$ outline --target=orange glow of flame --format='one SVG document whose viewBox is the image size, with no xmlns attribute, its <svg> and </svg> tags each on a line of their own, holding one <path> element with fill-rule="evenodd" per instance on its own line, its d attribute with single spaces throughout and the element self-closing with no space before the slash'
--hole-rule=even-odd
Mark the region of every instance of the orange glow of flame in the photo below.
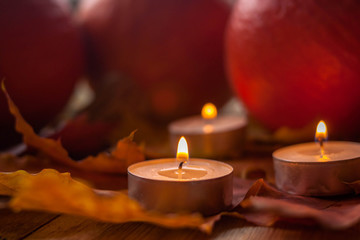
<svg viewBox="0 0 360 240">
<path fill-rule="evenodd" d="M 328 137 L 327 128 L 325 122 L 321 120 L 318 124 L 316 130 L 315 139 L 319 141 L 326 140 Z"/>
<path fill-rule="evenodd" d="M 185 137 L 182 136 L 179 141 L 178 145 L 176 158 L 181 160 L 186 161 L 189 159 L 188 149 L 188 145 L 186 140 Z"/>
<path fill-rule="evenodd" d="M 205 119 L 212 119 L 217 117 L 217 110 L 214 104 L 210 103 L 206 103 L 203 107 L 201 113 L 202 117 Z"/>
</svg>

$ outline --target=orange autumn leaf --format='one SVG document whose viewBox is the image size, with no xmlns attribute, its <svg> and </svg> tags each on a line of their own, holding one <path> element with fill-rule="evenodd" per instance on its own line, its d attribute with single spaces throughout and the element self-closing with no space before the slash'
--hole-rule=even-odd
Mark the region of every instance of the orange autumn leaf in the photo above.
<svg viewBox="0 0 360 240">
<path fill-rule="evenodd" d="M 15 127 L 16 131 L 23 135 L 23 140 L 25 144 L 34 148 L 48 156 L 52 160 L 72 167 L 84 169 L 91 171 L 114 173 L 124 173 L 127 171 L 127 167 L 133 163 L 143 161 L 145 157 L 142 151 L 132 140 L 134 132 L 130 136 L 118 141 L 116 148 L 111 153 L 101 153 L 96 156 L 90 156 L 80 161 L 75 161 L 70 158 L 66 149 L 62 146 L 60 141 L 55 140 L 38 136 L 34 131 L 30 124 L 23 118 L 19 110 L 7 92 L 4 83 L 2 81 L 2 90 L 6 96 L 10 112 L 15 118 Z"/>
<path fill-rule="evenodd" d="M 23 210 L 21 209 L 46 211 L 60 213 L 74 214 L 108 222 L 119 223 L 134 221 L 139 221 L 152 223 L 173 228 L 181 228 L 185 227 L 198 228 L 203 231 L 210 232 L 215 218 L 204 219 L 200 214 L 163 214 L 146 211 L 135 201 L 128 197 L 126 191 L 117 191 L 95 190 L 88 186 L 71 178 L 70 173 L 60 173 L 52 169 L 46 169 L 35 175 L 32 175 L 24 171 L 18 171 L 10 174 L 0 173 L 0 185 L 5 185 L 12 189 L 12 191 L 0 191 L 0 194 L 13 195 L 9 205 L 16 210 Z"/>
<path fill-rule="evenodd" d="M 117 143 L 116 147 L 112 150 L 110 154 L 108 153 L 100 153 L 96 156 L 89 156 L 82 160 L 77 163 L 79 167 L 83 169 L 92 171 L 96 168 L 96 171 L 105 172 L 114 172 L 112 173 L 121 172 L 127 172 L 127 167 L 134 163 L 141 161 L 145 159 L 143 152 L 139 148 L 132 140 L 135 132 L 132 132 L 129 136 L 123 139 Z"/>
<path fill-rule="evenodd" d="M 313 224 L 317 223 L 327 228 L 334 229 L 346 229 L 360 222 L 360 199 L 356 196 L 331 199 L 305 197 L 288 194 L 280 191 L 269 185 L 260 179 L 252 185 L 249 180 L 234 178 L 234 209 L 230 212 L 224 212 L 211 217 L 205 218 L 198 214 L 162 214 L 144 210 L 138 203 L 127 196 L 126 191 L 119 191 L 95 190 L 88 186 L 72 179 L 68 173 L 61 173 L 51 169 L 47 169 L 35 175 L 31 175 L 24 171 L 19 171 L 12 173 L 0 173 L 0 194 L 13 196 L 9 206 L 16 210 L 27 209 L 80 215 L 103 221 L 117 223 L 136 221 L 148 222 L 171 228 L 181 228 L 186 227 L 197 228 L 205 232 L 210 233 L 215 222 L 220 219 L 222 215 L 227 215 L 244 218 L 248 221 L 259 225 L 270 226 L 279 221 L 288 221 L 301 224 Z"/>
<path fill-rule="evenodd" d="M 9 205 L 15 210 L 34 210 L 79 215 L 103 221 L 115 223 L 132 222 L 147 222 L 170 228 L 196 228 L 206 233 L 211 233 L 215 222 L 219 220 L 222 215 L 228 215 L 242 217 L 237 213 L 231 213 L 225 212 L 206 218 L 197 213 L 165 214 L 144 210 L 136 201 L 129 198 L 126 191 L 95 190 L 85 184 L 71 178 L 70 173 L 60 173 L 53 169 L 46 169 L 37 174 L 30 174 L 22 170 L 11 173 L 0 173 L 0 186 L 5 186 L 5 188 L 0 188 L 0 195 L 10 195 L 12 198 Z M 243 184 L 242 189 L 237 192 L 240 193 L 246 192 L 249 186 L 248 183 Z"/>
<path fill-rule="evenodd" d="M 10 195 L 8 196 L 14 195 L 21 186 L 23 179 L 30 176 L 26 171 L 20 170 L 19 171 L 12 173 L 1 173 L 0 178 L 0 195 Z"/>
</svg>

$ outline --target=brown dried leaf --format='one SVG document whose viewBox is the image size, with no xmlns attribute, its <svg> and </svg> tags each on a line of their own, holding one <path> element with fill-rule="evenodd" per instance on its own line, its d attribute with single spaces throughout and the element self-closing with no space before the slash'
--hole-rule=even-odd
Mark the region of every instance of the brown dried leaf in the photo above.
<svg viewBox="0 0 360 240">
<path fill-rule="evenodd" d="M 145 160 L 144 154 L 141 149 L 132 141 L 133 133 L 130 136 L 123 139 L 118 142 L 116 148 L 110 153 L 101 153 L 94 157 L 92 156 L 88 157 L 81 161 L 77 162 L 70 158 L 67 151 L 63 147 L 60 142 L 55 140 L 38 136 L 33 129 L 25 120 L 22 116 L 19 110 L 6 91 L 4 83 L 2 81 L 2 90 L 6 96 L 11 114 L 14 116 L 16 121 L 15 126 L 16 131 L 22 134 L 24 143 L 34 148 L 48 156 L 52 160 L 72 167 L 84 169 L 91 171 L 115 173 L 124 173 L 127 171 L 127 167 L 133 163 Z"/>
<path fill-rule="evenodd" d="M 343 182 L 346 184 L 352 189 L 353 189 L 356 194 L 359 194 L 360 192 L 360 180 L 356 180 L 358 181 L 350 182 Z"/>
<path fill-rule="evenodd" d="M 241 212 L 244 217 L 249 221 L 259 225 L 270 226 L 279 221 L 286 219 L 301 222 L 305 219 L 311 219 L 324 227 L 332 229 L 346 229 L 360 222 L 360 198 L 356 196 L 348 197 L 341 197 L 328 199 L 307 197 L 293 195 L 282 192 L 268 185 L 262 180 L 258 180 L 249 190 L 244 199 L 237 208 L 236 211 Z"/>
</svg>

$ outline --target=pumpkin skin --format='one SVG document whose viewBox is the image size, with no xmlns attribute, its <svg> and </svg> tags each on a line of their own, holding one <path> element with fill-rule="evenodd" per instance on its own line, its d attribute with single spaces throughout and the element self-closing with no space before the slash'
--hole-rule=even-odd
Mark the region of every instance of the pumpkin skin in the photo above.
<svg viewBox="0 0 360 240">
<path fill-rule="evenodd" d="M 360 4 L 357 0 L 338 1 L 334 0 L 291 0 L 287 1 L 273 0 L 240 0 L 235 7 L 227 31 L 226 49 L 228 72 L 233 88 L 245 104 L 251 115 L 268 128 L 274 130 L 282 127 L 301 128 L 313 123 L 315 130 L 316 122 L 320 119 L 324 119 L 328 126 L 331 135 L 346 136 L 356 136 L 360 131 L 360 93 L 360 30 L 359 26 Z"/>
<path fill-rule="evenodd" d="M 65 5 L 60 5 L 59 1 L 47 0 L 1 0 L 0 5 L 0 30 L 1 34 L 0 41 L 0 78 L 4 80 L 8 92 L 26 119 L 38 130 L 50 121 L 62 110 L 71 94 L 76 81 L 84 73 L 83 45 L 80 32 L 75 26 Z M 14 130 L 14 118 L 10 115 L 4 95 L 0 93 L 0 144 L 0 148 L 5 147 L 19 140 Z"/>
<path fill-rule="evenodd" d="M 132 111 L 146 119 L 159 123 L 167 122 L 188 115 L 200 113 L 202 105 L 209 101 L 221 106 L 231 96 L 225 74 L 223 46 L 225 27 L 232 6 L 217 0 L 188 0 L 178 1 L 160 0 L 156 1 L 148 0 L 94 0 L 92 1 L 83 1 L 80 7 L 79 20 L 82 24 L 87 39 L 90 58 L 89 74 L 96 91 L 111 75 L 111 81 L 118 81 L 119 89 L 126 89 L 127 93 L 135 92 L 132 96 L 136 95 L 137 100 L 132 100 L 126 97 L 119 98 L 118 103 L 131 106 Z"/>
</svg>

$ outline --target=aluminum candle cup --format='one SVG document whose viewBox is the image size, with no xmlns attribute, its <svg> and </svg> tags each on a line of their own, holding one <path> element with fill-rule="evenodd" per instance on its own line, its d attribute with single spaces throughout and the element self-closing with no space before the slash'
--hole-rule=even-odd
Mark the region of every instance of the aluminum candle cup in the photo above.
<svg viewBox="0 0 360 240">
<path fill-rule="evenodd" d="M 220 212 L 230 207 L 232 203 L 233 189 L 233 168 L 229 165 L 218 161 L 203 159 L 190 159 L 188 164 L 185 164 L 181 170 L 179 168 L 179 162 L 174 159 L 161 159 L 142 162 L 131 165 L 128 169 L 128 182 L 129 196 L 139 202 L 144 208 L 165 213 L 199 212 L 206 216 L 212 215 Z"/>
<path fill-rule="evenodd" d="M 343 182 L 352 182 L 360 179 L 360 144 L 352 142 L 331 141 L 329 142 L 324 142 L 324 153 L 323 157 L 320 156 L 319 143 L 307 143 L 295 145 L 279 149 L 273 153 L 275 176 L 276 184 L 278 188 L 289 193 L 310 196 L 326 196 L 346 194 L 354 191 Z"/>
<path fill-rule="evenodd" d="M 175 149 L 176 143 L 180 136 L 185 136 L 189 144 L 192 156 L 210 158 L 218 158 L 235 157 L 241 155 L 245 138 L 245 128 L 247 124 L 246 118 L 242 116 L 231 115 L 223 116 L 217 116 L 217 108 L 212 104 L 207 102 L 202 109 L 201 116 L 196 116 L 179 120 L 170 124 L 169 127 L 171 146 Z"/>
<path fill-rule="evenodd" d="M 228 115 L 229 116 L 220 116 L 210 119 L 205 119 L 200 116 L 196 116 L 183 119 L 174 122 L 169 125 L 170 138 L 171 146 L 175 149 L 178 140 L 180 136 L 185 136 L 189 144 L 189 150 L 192 156 L 198 157 L 213 158 L 233 157 L 241 155 L 243 151 L 243 147 L 245 139 L 245 128 L 247 124 L 247 121 L 245 117 Z"/>
</svg>

